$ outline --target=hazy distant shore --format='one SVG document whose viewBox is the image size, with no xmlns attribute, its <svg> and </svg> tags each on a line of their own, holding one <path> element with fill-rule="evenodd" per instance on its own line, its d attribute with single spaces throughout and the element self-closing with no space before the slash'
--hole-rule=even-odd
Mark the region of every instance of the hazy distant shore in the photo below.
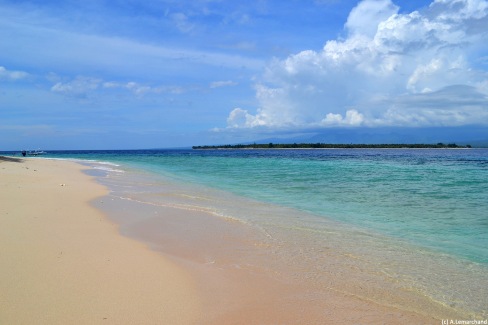
<svg viewBox="0 0 488 325">
<path fill-rule="evenodd" d="M 218 145 L 212 145 L 194 146 L 191 148 L 195 150 L 218 149 L 291 149 L 295 150 L 300 149 L 467 149 L 471 148 L 471 145 L 464 146 L 453 143 L 446 144 L 442 143 L 432 144 L 341 144 L 319 143 L 279 143 L 255 144 Z"/>
</svg>

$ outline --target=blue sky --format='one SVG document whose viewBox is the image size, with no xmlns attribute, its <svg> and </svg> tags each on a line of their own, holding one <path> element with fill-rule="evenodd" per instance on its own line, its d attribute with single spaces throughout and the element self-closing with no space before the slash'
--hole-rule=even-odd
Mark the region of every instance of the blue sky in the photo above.
<svg viewBox="0 0 488 325">
<path fill-rule="evenodd" d="M 0 148 L 5 150 L 34 149 L 90 149 L 171 147 L 218 143 L 235 143 L 279 136 L 312 135 L 333 129 L 350 130 L 384 128 L 409 128 L 421 133 L 424 128 L 488 128 L 488 1 L 476 0 L 395 1 L 385 0 L 344 1 L 334 0 L 270 0 L 248 1 L 201 0 L 187 1 L 166 0 L 0 1 Z"/>
</svg>

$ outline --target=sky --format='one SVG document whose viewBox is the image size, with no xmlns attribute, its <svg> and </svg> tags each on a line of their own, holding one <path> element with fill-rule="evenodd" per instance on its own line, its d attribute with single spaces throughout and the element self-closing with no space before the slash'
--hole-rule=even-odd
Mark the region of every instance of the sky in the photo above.
<svg viewBox="0 0 488 325">
<path fill-rule="evenodd" d="M 62 0 L 0 0 L 0 150 L 45 149 L 113 149 L 178 147 L 195 145 L 236 143 L 276 137 L 281 138 L 306 137 L 336 130 L 341 134 L 363 130 L 408 129 L 420 134 L 427 129 L 476 131 L 488 137 L 488 0 L 250 0 L 245 2 L 225 0 Z"/>
</svg>

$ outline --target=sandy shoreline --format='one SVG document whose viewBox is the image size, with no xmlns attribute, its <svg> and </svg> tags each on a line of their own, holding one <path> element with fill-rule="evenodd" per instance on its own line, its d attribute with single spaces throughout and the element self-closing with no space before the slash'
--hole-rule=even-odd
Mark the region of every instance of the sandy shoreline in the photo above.
<svg viewBox="0 0 488 325">
<path fill-rule="evenodd" d="M 0 272 L 0 323 L 13 324 L 214 324 L 324 324 L 328 323 L 395 324 L 436 324 L 440 322 L 439 314 L 451 317 L 456 315 L 436 305 L 431 314 L 428 300 L 415 294 L 393 292 L 390 287 L 365 286 L 369 291 L 359 296 L 339 288 L 359 285 L 349 280 L 348 272 L 356 272 L 331 252 L 325 257 L 334 273 L 323 274 L 330 285 L 319 287 L 317 280 L 296 281 L 283 270 L 295 272 L 292 266 L 284 264 L 273 270 L 267 246 L 250 228 L 196 211 L 150 205 L 142 205 L 108 195 L 108 190 L 80 170 L 84 167 L 73 162 L 35 159 L 0 160 L 0 254 L 3 267 Z M 391 297 L 391 303 L 379 303 L 371 298 L 375 296 Z M 295 270 L 306 275 L 308 270 Z M 425 305 L 425 310 L 412 307 Z M 124 219 L 130 226 L 125 228 Z"/>
<path fill-rule="evenodd" d="M 1 159 L 0 165 L 0 257 L 2 266 L 0 270 L 0 324 L 195 324 L 201 311 L 200 300 L 192 278 L 182 269 L 136 241 L 119 235 L 117 226 L 109 222 L 104 215 L 88 204 L 90 200 L 107 194 L 106 189 L 81 172 L 82 166 L 71 162 L 39 159 L 25 159 L 18 161 L 11 159 Z"/>
</svg>

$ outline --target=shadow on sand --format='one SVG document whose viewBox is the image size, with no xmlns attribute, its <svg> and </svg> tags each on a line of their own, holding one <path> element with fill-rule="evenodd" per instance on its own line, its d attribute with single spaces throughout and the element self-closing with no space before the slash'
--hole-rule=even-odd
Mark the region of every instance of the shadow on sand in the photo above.
<svg viewBox="0 0 488 325">
<path fill-rule="evenodd" d="M 15 162 L 19 163 L 24 162 L 24 160 L 20 158 L 9 157 L 1 156 L 0 157 L 0 162 L 5 161 L 11 162 Z"/>
</svg>

